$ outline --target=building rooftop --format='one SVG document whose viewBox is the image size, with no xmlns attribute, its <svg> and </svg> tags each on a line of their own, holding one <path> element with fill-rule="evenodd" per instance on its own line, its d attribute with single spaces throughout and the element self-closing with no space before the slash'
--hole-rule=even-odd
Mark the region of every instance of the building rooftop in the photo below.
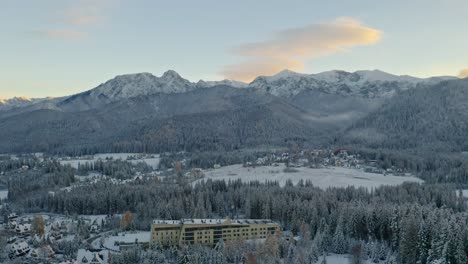
<svg viewBox="0 0 468 264">
<path fill-rule="evenodd" d="M 182 224 L 182 221 L 180 220 L 153 220 L 153 224 L 167 224 L 178 225 Z"/>
<path fill-rule="evenodd" d="M 230 224 L 264 224 L 275 223 L 271 220 L 267 219 L 232 219 L 234 220 L 228 219 L 183 219 L 181 220 L 153 220 L 153 224 L 170 224 L 174 225 L 187 224 L 221 224 L 226 223 L 230 220 Z"/>
</svg>

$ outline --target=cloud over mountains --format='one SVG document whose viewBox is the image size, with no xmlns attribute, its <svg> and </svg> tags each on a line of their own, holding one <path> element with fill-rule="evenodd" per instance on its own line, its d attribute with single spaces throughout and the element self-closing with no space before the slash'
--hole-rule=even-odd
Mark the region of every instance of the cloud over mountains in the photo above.
<svg viewBox="0 0 468 264">
<path fill-rule="evenodd" d="M 262 75 L 270 75 L 276 73 L 285 68 L 296 71 L 303 69 L 304 61 L 346 50 L 355 46 L 368 45 L 374 44 L 380 40 L 382 34 L 379 30 L 363 25 L 361 22 L 351 18 L 340 18 L 328 23 L 311 24 L 303 27 L 285 29 L 276 33 L 269 39 L 261 41 L 239 45 L 231 50 L 232 54 L 242 59 L 240 63 L 225 66 L 222 73 L 226 78 L 247 81 L 251 81 L 254 77 Z"/>
</svg>

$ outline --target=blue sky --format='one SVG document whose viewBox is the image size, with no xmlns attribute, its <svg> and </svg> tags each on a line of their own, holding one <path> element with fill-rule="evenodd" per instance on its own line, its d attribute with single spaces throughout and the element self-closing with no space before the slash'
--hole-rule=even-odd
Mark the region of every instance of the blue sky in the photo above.
<svg viewBox="0 0 468 264">
<path fill-rule="evenodd" d="M 158 76 L 168 69 L 173 69 L 189 80 L 234 78 L 248 80 L 257 74 L 271 74 L 281 68 L 289 68 L 300 72 L 313 73 L 334 69 L 349 70 L 378 69 L 397 74 L 406 74 L 423 77 L 438 75 L 458 75 L 461 70 L 468 68 L 468 35 L 466 31 L 468 24 L 468 0 L 358 1 L 243 1 L 199 0 L 195 1 L 121 0 L 2 0 L 0 12 L 0 99 L 15 96 L 37 97 L 66 95 L 90 89 L 120 73 L 150 72 Z"/>
</svg>

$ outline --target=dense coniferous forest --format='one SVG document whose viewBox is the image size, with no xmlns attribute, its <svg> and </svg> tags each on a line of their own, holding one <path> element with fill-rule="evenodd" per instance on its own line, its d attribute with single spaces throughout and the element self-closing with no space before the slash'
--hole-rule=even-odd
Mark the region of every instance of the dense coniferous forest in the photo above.
<svg viewBox="0 0 468 264">
<path fill-rule="evenodd" d="M 468 150 L 468 143 L 466 135 L 468 128 L 468 79 L 443 82 L 433 86 L 407 90 L 398 94 L 384 103 L 382 107 L 362 119 L 355 122 L 343 135 L 343 142 L 353 143 L 374 148 L 379 148 L 403 150 L 440 152 L 455 151 L 459 152 Z"/>
</svg>

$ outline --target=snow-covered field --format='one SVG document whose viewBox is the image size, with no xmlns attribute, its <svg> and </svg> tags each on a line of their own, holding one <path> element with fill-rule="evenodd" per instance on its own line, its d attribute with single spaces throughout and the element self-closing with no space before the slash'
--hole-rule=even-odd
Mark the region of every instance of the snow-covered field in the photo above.
<svg viewBox="0 0 468 264">
<path fill-rule="evenodd" d="M 350 255 L 345 255 L 331 254 L 327 256 L 326 257 L 326 263 L 329 264 L 347 264 L 352 263 L 351 260 L 352 260 Z M 362 263 L 367 264 L 376 264 L 371 260 L 366 260 Z M 322 263 L 323 257 L 320 257 L 318 263 Z"/>
<path fill-rule="evenodd" d="M 289 178 L 294 184 L 298 183 L 301 179 L 305 181 L 310 180 L 314 186 L 324 189 L 331 187 L 345 187 L 349 186 L 364 187 L 371 189 L 383 185 L 398 185 L 404 182 L 417 182 L 422 183 L 423 181 L 415 177 L 409 176 L 398 176 L 368 173 L 355 169 L 339 167 L 334 167 L 317 169 L 307 168 L 306 167 L 296 168 L 297 172 L 292 172 L 286 173 L 283 171 L 285 167 L 283 163 L 278 166 L 243 167 L 239 164 L 204 171 L 205 177 L 193 183 L 208 179 L 219 180 L 233 180 L 240 179 L 245 182 L 255 181 L 257 180 L 261 182 L 268 181 L 277 181 L 283 187 Z"/>
<path fill-rule="evenodd" d="M 63 160 L 59 160 L 62 165 L 69 165 L 74 168 L 78 168 L 78 164 L 85 164 L 86 162 L 90 163 L 99 160 L 104 160 L 109 159 L 118 160 L 116 159 L 127 160 L 134 164 L 136 164 L 140 162 L 144 162 L 148 165 L 155 169 L 159 166 L 160 158 L 158 154 L 153 154 L 154 157 L 148 158 L 133 159 L 129 160 L 129 157 L 137 157 L 143 154 L 135 153 L 106 153 L 104 154 L 96 154 L 88 158 Z"/>
</svg>

